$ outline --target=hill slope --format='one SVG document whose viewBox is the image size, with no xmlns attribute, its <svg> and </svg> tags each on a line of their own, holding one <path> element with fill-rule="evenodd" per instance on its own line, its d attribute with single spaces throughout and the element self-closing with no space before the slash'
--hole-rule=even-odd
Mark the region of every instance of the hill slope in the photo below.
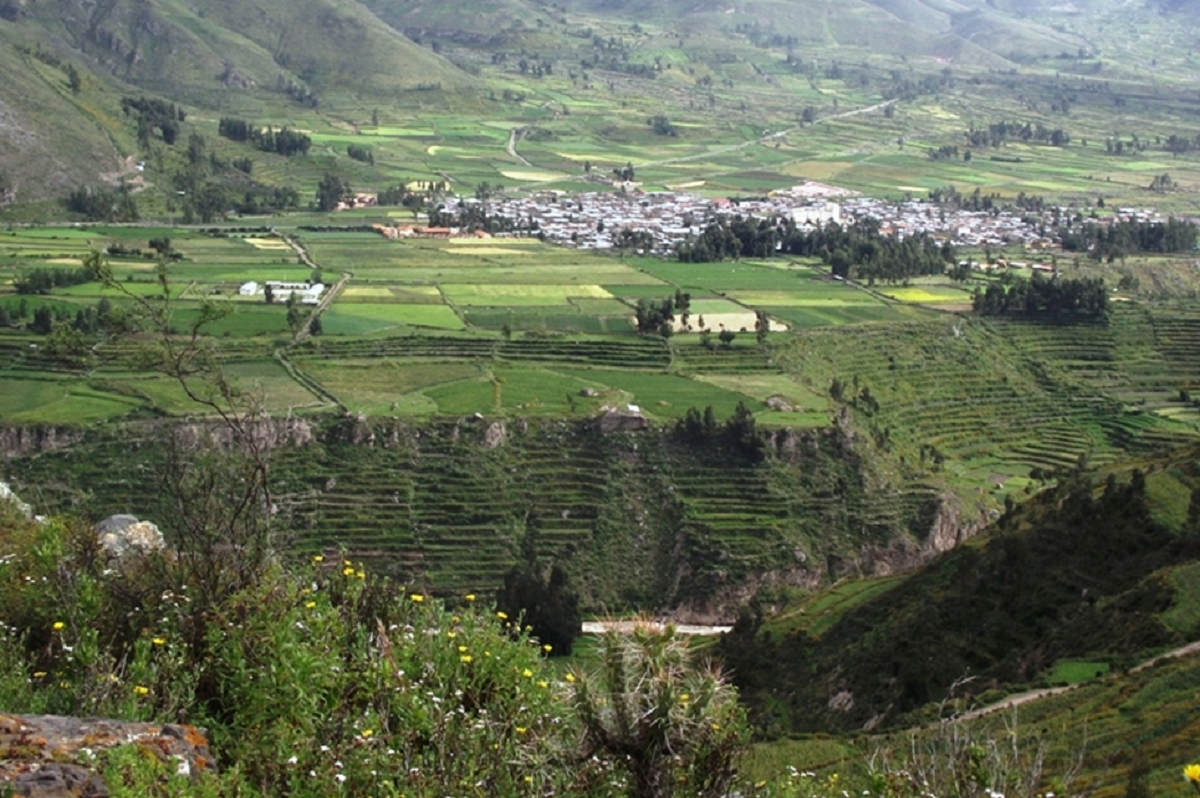
<svg viewBox="0 0 1200 798">
<path fill-rule="evenodd" d="M 1153 519 L 1144 478 L 1136 473 L 1127 485 L 1111 480 L 1097 496 L 1087 482 L 1077 481 L 1045 494 L 998 522 L 987 541 L 961 547 L 941 557 L 905 581 L 850 610 L 819 637 L 798 631 L 776 638 L 746 617 L 720 647 L 763 726 L 776 731 L 862 728 L 893 724 L 906 713 L 942 698 L 952 682 L 965 676 L 977 677 L 975 692 L 1002 685 L 1028 682 L 1046 673 L 1060 658 L 1131 657 L 1142 650 L 1186 642 L 1198 632 L 1196 620 L 1171 609 L 1190 602 L 1171 570 L 1200 557 L 1200 542 L 1195 535 L 1175 537 Z"/>
</svg>

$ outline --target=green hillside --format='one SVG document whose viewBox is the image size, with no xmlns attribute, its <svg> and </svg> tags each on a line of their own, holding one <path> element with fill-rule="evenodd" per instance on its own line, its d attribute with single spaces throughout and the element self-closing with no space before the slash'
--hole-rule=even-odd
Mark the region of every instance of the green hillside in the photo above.
<svg viewBox="0 0 1200 798">
<path fill-rule="evenodd" d="M 943 699 L 954 681 L 970 675 L 974 680 L 953 695 L 965 705 L 991 690 L 1049 679 L 1077 680 L 1069 669 L 1057 676 L 1056 664 L 1072 661 L 1097 662 L 1086 674 L 1134 662 L 1143 652 L 1192 642 L 1200 632 L 1195 613 L 1195 584 L 1190 580 L 1200 549 L 1193 516 L 1178 535 L 1156 521 L 1152 481 L 1136 471 L 1126 483 L 1114 474 L 1100 490 L 1082 478 L 1041 494 L 1024 507 L 1005 515 L 981 538 L 944 555 L 901 583 L 885 584 L 880 591 L 858 591 L 867 598 L 812 606 L 812 621 L 790 618 L 761 623 L 748 616 L 719 647 L 765 730 L 775 733 L 888 726 L 923 716 L 911 714 Z M 1195 461 L 1190 458 L 1174 465 L 1184 467 L 1196 501 Z"/>
</svg>

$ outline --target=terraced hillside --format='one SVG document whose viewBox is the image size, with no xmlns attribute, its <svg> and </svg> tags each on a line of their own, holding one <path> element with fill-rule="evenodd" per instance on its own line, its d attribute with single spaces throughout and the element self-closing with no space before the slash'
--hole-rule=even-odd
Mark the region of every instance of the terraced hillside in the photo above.
<svg viewBox="0 0 1200 798">
<path fill-rule="evenodd" d="M 761 578 L 811 585 L 834 573 L 912 564 L 932 542 L 922 540 L 941 507 L 932 488 L 893 486 L 870 470 L 848 440 L 836 430 L 773 434 L 766 459 L 755 464 L 717 438 L 702 446 L 681 441 L 672 431 L 602 435 L 589 423 L 464 420 L 427 423 L 361 422 L 346 418 L 315 430 L 312 442 L 278 449 L 273 463 L 280 517 L 299 553 L 344 547 L 349 555 L 439 592 L 489 591 L 514 562 L 521 540 L 532 531 L 544 556 L 562 561 L 592 608 L 688 607 L 720 614 L 724 602 Z M 155 426 L 143 426 L 118 438 L 101 435 L 69 450 L 10 460 L 6 469 L 38 504 L 59 509 L 75 506 L 94 516 L 158 506 L 155 462 L 162 455 Z M 859 555 L 865 548 L 877 552 L 868 562 Z M 890 548 L 895 559 L 886 563 L 880 553 Z M 156 517 L 169 530 L 168 514 Z M 87 495 L 72 486 L 88 485 Z"/>
<path fill-rule="evenodd" d="M 1179 401 L 1179 391 L 1192 384 L 1197 348 L 1192 337 L 1196 316 L 1183 310 L 1119 306 L 1107 322 L 1040 323 L 1027 321 L 984 321 L 967 317 L 856 329 L 852 337 L 839 330 L 813 330 L 778 354 L 778 362 L 813 385 L 833 390 L 906 464 L 979 484 L 1022 484 L 1032 469 L 1051 470 L 1070 468 L 1083 461 L 1099 466 L 1123 452 L 1144 453 L 1166 449 L 1197 439 L 1188 406 Z"/>
</svg>

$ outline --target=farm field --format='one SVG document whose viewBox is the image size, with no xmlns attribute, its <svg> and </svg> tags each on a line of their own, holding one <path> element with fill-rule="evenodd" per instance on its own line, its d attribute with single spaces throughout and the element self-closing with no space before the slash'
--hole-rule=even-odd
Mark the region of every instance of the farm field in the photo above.
<svg viewBox="0 0 1200 798">
<path fill-rule="evenodd" d="M 1117 303 L 1105 323 L 984 320 L 957 313 L 973 290 L 938 278 L 868 288 L 833 279 L 811 262 L 784 259 L 701 264 L 605 255 L 522 239 L 389 240 L 372 231 L 170 229 L 172 327 L 186 329 L 207 302 L 228 311 L 206 327 L 236 378 L 262 393 L 272 411 L 335 411 L 418 418 L 468 416 L 587 418 L 607 407 L 635 406 L 654 423 L 668 425 L 710 405 L 720 419 L 744 405 L 766 428 L 826 428 L 843 405 L 859 410 L 865 428 L 912 484 L 933 480 L 986 505 L 1037 487 L 1038 479 L 1084 460 L 1100 467 L 1127 453 L 1149 453 L 1198 439 L 1199 413 L 1179 392 L 1195 389 L 1200 366 L 1200 313 L 1189 301 Z M 15 324 L 0 334 L 0 373 L 11 376 L 1 388 L 0 416 L 15 421 L 113 420 L 150 411 L 178 415 L 190 412 L 181 391 L 166 381 L 131 371 L 126 359 L 82 373 L 55 362 L 27 326 L 36 308 L 44 306 L 63 324 L 106 303 L 128 307 L 133 299 L 85 282 L 29 297 L 0 288 L 0 302 Z M 116 248 L 109 259 L 118 284 L 134 297 L 153 299 L 157 290 L 148 241 L 161 228 L 31 228 L 0 238 L 0 272 L 10 279 L 33 268 L 74 268 L 91 249 Z M 306 282 L 315 276 L 292 245 L 302 247 L 325 283 L 340 287 L 320 314 L 322 333 L 298 344 L 285 303 L 238 293 L 246 281 Z M 690 293 L 689 327 L 668 341 L 634 334 L 637 300 L 671 297 L 677 290 Z M 754 330 L 755 312 L 767 312 L 772 329 L 760 345 Z M 1182 280 L 1174 265 L 1153 264 L 1158 274 Z M 720 329 L 734 333 L 729 343 L 715 340 Z"/>
</svg>

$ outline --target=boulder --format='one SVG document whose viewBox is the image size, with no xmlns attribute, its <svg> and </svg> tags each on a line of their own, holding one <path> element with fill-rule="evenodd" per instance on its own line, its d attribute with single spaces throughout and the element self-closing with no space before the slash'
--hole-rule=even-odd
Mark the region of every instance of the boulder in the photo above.
<svg viewBox="0 0 1200 798">
<path fill-rule="evenodd" d="M 599 396 L 599 392 L 594 389 L 589 387 L 584 387 L 579 391 L 579 395 L 586 398 L 593 398 Z"/>
<path fill-rule="evenodd" d="M 598 418 L 599 431 L 604 434 L 619 432 L 630 432 L 643 431 L 649 428 L 649 422 L 640 412 L 609 409 Z"/>
<path fill-rule="evenodd" d="M 31 798 L 98 798 L 108 795 L 108 790 L 95 765 L 97 755 L 118 746 L 133 745 L 162 762 L 181 775 L 191 775 L 215 768 L 205 731 L 194 727 L 66 717 L 0 714 L 0 793 Z"/>
<path fill-rule="evenodd" d="M 14 504 L 19 512 L 27 518 L 32 518 L 32 508 L 27 504 L 21 501 L 17 495 L 13 492 L 7 483 L 0 481 L 0 502 L 10 502 Z"/>
<path fill-rule="evenodd" d="M 507 431 L 505 425 L 501 422 L 497 421 L 490 424 L 485 431 L 482 444 L 483 448 L 490 450 L 498 447 L 504 444 L 507 439 Z"/>
<path fill-rule="evenodd" d="M 772 396 L 765 401 L 769 409 L 780 412 L 792 412 L 793 408 L 786 400 L 779 396 Z"/>
<path fill-rule="evenodd" d="M 131 554 L 146 554 L 164 549 L 165 543 L 162 533 L 155 524 L 141 520 L 131 515 L 114 515 L 96 524 L 94 529 L 103 552 L 111 559 L 121 559 Z"/>
</svg>

